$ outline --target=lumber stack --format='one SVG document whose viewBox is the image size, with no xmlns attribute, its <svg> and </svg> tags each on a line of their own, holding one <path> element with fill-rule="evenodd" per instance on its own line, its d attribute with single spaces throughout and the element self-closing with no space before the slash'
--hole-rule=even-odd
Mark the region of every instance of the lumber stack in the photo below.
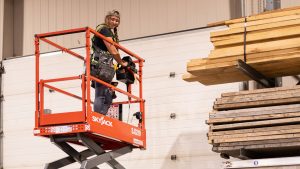
<svg viewBox="0 0 300 169">
<path fill-rule="evenodd" d="M 207 123 L 210 127 L 208 134 L 209 143 L 213 145 L 213 151 L 226 154 L 233 157 L 242 158 L 241 154 L 241 150 L 247 150 L 248 156 L 255 158 L 276 157 L 291 156 L 300 155 L 300 86 L 292 88 L 285 88 L 285 87 L 266 89 L 261 89 L 250 91 L 246 91 L 226 93 L 222 94 L 221 98 L 216 99 L 214 105 L 214 109 L 209 115 L 209 119 Z"/>
<path fill-rule="evenodd" d="M 236 68 L 238 59 L 244 60 L 246 56 L 246 63 L 267 77 L 275 77 L 295 75 L 300 74 L 300 7 L 292 7 L 294 8 L 283 9 L 277 11 L 264 13 L 258 15 L 226 21 L 224 22 L 229 28 L 226 30 L 211 32 L 210 39 L 214 46 L 214 48 L 206 58 L 192 59 L 187 64 L 187 74 L 183 75 L 183 79 L 189 82 L 198 81 L 205 85 L 211 85 L 250 80 L 249 77 Z"/>
</svg>

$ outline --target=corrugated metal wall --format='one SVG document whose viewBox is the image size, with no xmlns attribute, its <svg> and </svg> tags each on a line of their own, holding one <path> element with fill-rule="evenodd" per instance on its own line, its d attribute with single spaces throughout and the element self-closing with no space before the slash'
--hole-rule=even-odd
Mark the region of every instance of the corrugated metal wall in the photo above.
<svg viewBox="0 0 300 169">
<path fill-rule="evenodd" d="M 14 26 L 14 16 L 13 12 L 14 6 L 14 0 L 4 0 L 4 11 L 3 30 L 3 58 L 6 58 L 6 56 L 12 56 L 14 52 L 14 43 L 13 45 L 14 39 Z M 22 14 L 23 13 L 19 14 L 22 15 Z"/>
<path fill-rule="evenodd" d="M 266 11 L 266 1 L 262 0 L 244 0 L 246 5 L 245 14 L 247 16 L 264 12 L 265 9 Z M 281 0 L 280 3 L 281 8 L 286 8 L 295 6 L 299 6 L 300 5 L 300 1 L 298 0 Z M 276 3 L 278 2 L 274 2 L 272 3 Z"/>
<path fill-rule="evenodd" d="M 180 78 L 186 70 L 186 63 L 189 59 L 207 56 L 212 48 L 209 38 L 209 34 L 214 28 L 167 35 L 123 42 L 124 46 L 146 59 L 143 70 L 144 76 L 143 83 L 146 108 L 147 151 L 136 150 L 118 159 L 127 169 L 217 169 L 221 167 L 222 161 L 218 154 L 212 152 L 207 140 L 208 125 L 204 124 L 212 108 L 213 102 L 222 92 L 237 91 L 239 85 L 233 84 L 210 86 L 204 86 L 199 83 L 187 83 Z M 32 132 L 34 123 L 34 56 L 5 60 L 6 74 L 3 75 L 4 95 L 4 131 L 4 169 L 41 169 L 43 164 L 65 156 L 60 150 L 47 139 L 33 136 Z M 81 62 L 66 54 L 61 55 L 53 53 L 46 56 L 41 56 L 41 78 L 60 77 L 81 74 L 83 70 Z M 46 108 L 51 108 L 55 112 L 59 112 L 62 108 L 73 109 L 77 106 L 69 97 L 61 97 L 58 92 L 51 93 L 45 89 L 46 99 Z M 80 95 L 80 84 L 70 84 L 62 83 L 64 90 Z M 171 161 L 171 155 L 177 155 L 177 161 Z M 170 72 L 175 72 L 174 79 L 169 77 Z M 171 113 L 177 114 L 175 119 L 170 118 Z M 84 50 L 76 49 L 80 54 L 84 55 Z M 130 117 L 129 122 L 136 123 L 136 120 Z M 79 168 L 78 164 L 68 168 Z M 132 103 L 131 114 L 135 112 Z M 124 114 L 124 121 L 127 121 L 127 114 Z M 101 165 L 101 169 L 111 168 Z M 78 101 L 78 108 L 82 103 Z M 61 85 L 55 82 L 54 86 Z M 123 108 L 129 108 L 126 104 Z M 122 97 L 119 93 L 118 99 Z"/>
<path fill-rule="evenodd" d="M 24 1 L 24 15 L 17 13 L 14 17 L 15 21 L 15 33 L 19 34 L 14 36 L 14 55 L 19 56 L 33 54 L 33 35 L 38 33 L 88 26 L 95 28 L 97 24 L 102 23 L 106 12 L 112 9 L 116 9 L 120 11 L 122 16 L 120 30 L 120 35 L 121 39 L 127 39 L 188 29 L 205 26 L 208 23 L 227 19 L 238 16 L 231 16 L 239 13 L 230 13 L 230 5 L 235 7 L 234 3 L 239 0 L 225 0 L 220 1 L 216 0 L 205 1 L 193 0 L 25 0 L 14 0 L 15 8 L 19 8 Z M 56 38 L 56 42 L 63 43 L 69 47 L 75 47 L 82 46 L 83 43 L 78 36 L 69 36 L 64 38 Z M 45 52 L 54 49 L 47 46 L 43 46 L 41 51 Z M 240 10 L 240 8 L 234 8 L 233 10 Z M 18 11 L 21 9 L 14 9 Z M 9 55 L 4 57 L 10 57 Z"/>
<path fill-rule="evenodd" d="M 261 0 L 245 0 L 245 16 L 248 16 L 253 14 L 257 14 L 263 12 L 262 4 L 265 3 Z"/>
<path fill-rule="evenodd" d="M 3 48 L 3 27 L 4 11 L 4 0 L 0 0 L 0 60 L 2 60 Z"/>
<path fill-rule="evenodd" d="M 258 14 L 263 12 L 269 10 L 279 9 L 280 7 L 280 0 L 245 0 L 245 15 L 248 16 L 255 14 Z M 286 0 L 288 1 L 290 0 Z"/>
<path fill-rule="evenodd" d="M 192 0 L 102 0 L 11 0 L 1 0 L 6 2 L 5 13 L 5 33 L 4 37 L 5 45 L 4 57 L 20 56 L 33 54 L 33 38 L 34 34 L 65 29 L 88 26 L 93 27 L 102 22 L 105 14 L 108 10 L 117 9 L 122 13 L 122 22 L 120 28 L 120 35 L 121 39 L 127 39 L 170 32 L 189 29 L 204 26 L 208 23 L 235 18 L 241 16 L 241 0 L 223 0 L 221 1 L 215 0 L 206 1 Z M 246 15 L 256 14 L 263 11 L 264 5 L 263 1 L 259 0 L 246 0 Z M 81 47 L 83 42 L 79 40 L 81 36 L 70 36 L 63 38 L 55 38 L 54 40 L 69 47 Z M 299 0 L 285 0 L 281 2 L 282 8 L 291 6 L 300 5 Z M 53 48 L 45 45 L 40 49 L 44 52 L 53 50 Z"/>
<path fill-rule="evenodd" d="M 300 5 L 300 1 L 298 0 L 281 0 L 281 7 L 284 8 L 288 7 L 299 6 Z"/>
</svg>

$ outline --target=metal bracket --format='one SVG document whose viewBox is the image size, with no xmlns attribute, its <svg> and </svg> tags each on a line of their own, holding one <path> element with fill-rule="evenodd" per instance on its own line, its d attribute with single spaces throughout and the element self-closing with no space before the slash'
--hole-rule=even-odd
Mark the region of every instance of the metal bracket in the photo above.
<svg viewBox="0 0 300 169">
<path fill-rule="evenodd" d="M 295 168 L 291 166 L 296 166 L 295 167 L 300 165 L 300 157 L 298 156 L 294 157 L 289 157 L 271 158 L 257 159 L 243 160 L 239 160 L 227 161 L 223 162 L 223 168 L 226 169 L 231 169 L 250 168 L 252 169 L 257 168 L 259 169 L 264 168 L 290 168 L 288 167 L 286 166 L 290 166 L 292 167 L 291 168 Z"/>
<path fill-rule="evenodd" d="M 244 149 L 243 148 L 239 150 L 239 156 L 237 158 L 244 160 L 252 159 L 256 158 L 264 156 L 262 155 L 264 154 L 259 154 L 254 152 L 250 150 Z"/>
<path fill-rule="evenodd" d="M 268 78 L 249 65 L 243 61 L 239 59 L 237 62 L 237 68 L 252 79 L 256 81 L 258 83 L 264 86 L 265 87 L 269 88 L 271 87 L 275 87 L 275 81 L 269 78 Z"/>
<path fill-rule="evenodd" d="M 114 159 L 129 152 L 133 151 L 131 146 L 126 146 L 122 148 L 106 152 L 106 151 L 101 148 L 98 144 L 88 137 L 81 133 L 78 133 L 77 136 L 51 136 L 51 142 L 52 142 L 69 156 L 52 162 L 47 164 L 46 163 L 45 169 L 55 169 L 63 167 L 71 164 L 75 162 L 77 162 L 81 164 L 81 165 L 80 169 L 98 169 L 98 167 L 97 166 L 103 163 L 107 163 L 109 165 L 114 169 L 126 169 Z M 79 152 L 72 147 L 66 142 L 69 141 L 79 141 L 83 143 L 88 149 L 85 150 L 81 152 Z M 88 159 L 88 157 L 93 156 L 96 155 L 96 156 Z"/>
<path fill-rule="evenodd" d="M 176 161 L 177 159 L 177 155 L 173 154 L 175 155 L 171 155 L 171 160 Z"/>
<path fill-rule="evenodd" d="M 170 78 L 175 78 L 176 74 L 175 72 L 170 72 L 169 77 Z"/>
<path fill-rule="evenodd" d="M 220 157 L 224 159 L 230 159 L 230 156 L 228 154 L 224 153 L 220 153 Z"/>
<path fill-rule="evenodd" d="M 175 119 L 176 117 L 176 113 L 171 113 L 170 116 L 171 119 Z"/>
<path fill-rule="evenodd" d="M 300 77 L 296 75 L 291 77 L 295 78 L 294 79 L 298 81 L 296 85 L 300 85 Z"/>
<path fill-rule="evenodd" d="M 3 62 L 1 60 L 0 65 L 0 74 L 4 74 L 5 73 L 5 69 L 3 65 Z"/>
</svg>

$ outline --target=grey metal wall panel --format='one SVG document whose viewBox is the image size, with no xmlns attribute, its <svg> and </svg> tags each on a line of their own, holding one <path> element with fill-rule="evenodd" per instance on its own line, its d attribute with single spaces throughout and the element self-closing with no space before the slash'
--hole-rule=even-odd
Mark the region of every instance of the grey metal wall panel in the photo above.
<svg viewBox="0 0 300 169">
<path fill-rule="evenodd" d="M 296 6 L 300 6 L 300 1 L 298 0 L 281 0 L 281 7 L 283 8 Z"/>
<path fill-rule="evenodd" d="M 49 30 L 49 20 L 44 18 L 47 18 L 49 17 L 49 10 L 48 8 L 49 4 L 48 0 L 41 0 L 40 6 L 41 10 L 41 18 L 42 18 L 44 19 L 41 19 L 41 32 L 48 32 Z M 48 51 L 49 49 L 48 45 L 42 44 L 40 48 L 40 49 L 43 53 L 43 51 Z"/>
<path fill-rule="evenodd" d="M 4 14 L 4 0 L 0 0 L 0 60 L 2 60 L 3 56 L 3 30 Z"/>
<path fill-rule="evenodd" d="M 22 41 L 24 45 L 15 45 L 14 50 L 23 52 L 15 52 L 19 55 L 26 55 L 33 54 L 33 35 L 37 33 L 88 26 L 95 28 L 97 24 L 102 23 L 104 19 L 105 13 L 109 10 L 116 9 L 120 11 L 122 16 L 119 34 L 121 39 L 127 39 L 152 35 L 206 26 L 207 23 L 229 19 L 231 17 L 230 10 L 230 0 L 212 0 L 208 1 L 190 0 L 103 0 L 19 0 L 14 3 L 24 2 L 24 16 L 18 16 L 24 18 L 24 22 L 23 37 L 16 37 L 15 41 Z M 54 41 L 61 43 L 69 47 L 78 47 L 83 46 L 84 41 L 78 39 L 83 35 L 70 35 L 66 37 L 53 38 Z M 41 52 L 51 51 L 55 48 L 45 45 L 41 47 Z"/>
<path fill-rule="evenodd" d="M 23 48 L 22 55 L 31 53 L 33 51 L 33 47 L 34 43 L 33 42 L 34 34 L 33 29 L 34 31 L 34 26 L 35 22 L 39 22 L 36 19 L 36 18 L 33 11 L 34 10 L 33 6 L 34 0 L 28 0 L 24 2 L 24 14 L 23 19 L 24 17 L 23 42 Z M 16 40 L 17 41 L 21 39 L 21 37 L 16 37 L 15 41 Z M 15 46 L 15 48 L 20 48 L 20 46 Z M 21 15 L 20 17 L 22 17 Z M 29 36 L 30 35 L 32 36 Z"/>
<path fill-rule="evenodd" d="M 263 12 L 263 6 L 264 2 L 261 0 L 245 0 L 245 16 L 247 16 L 260 13 Z"/>
<path fill-rule="evenodd" d="M 14 0 L 14 4 L 13 13 L 14 17 L 13 22 L 13 35 L 12 35 L 14 50 L 13 52 L 14 56 L 20 56 L 23 52 L 23 33 L 25 32 L 21 31 L 24 29 L 24 21 L 22 16 L 23 16 L 24 9 L 24 5 L 23 1 L 18 0 Z M 6 57 L 8 57 L 7 55 Z M 19 3 L 16 3 L 17 2 Z"/>
<path fill-rule="evenodd" d="M 13 56 L 13 23 L 14 25 L 13 14 L 14 16 L 13 11 L 14 1 L 10 0 L 4 0 L 4 10 L 3 33 L 3 54 L 4 58 Z"/>
</svg>

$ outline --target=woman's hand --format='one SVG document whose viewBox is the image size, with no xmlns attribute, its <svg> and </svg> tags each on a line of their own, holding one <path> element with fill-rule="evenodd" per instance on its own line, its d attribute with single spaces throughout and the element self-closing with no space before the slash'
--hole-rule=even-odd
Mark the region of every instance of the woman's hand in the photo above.
<svg viewBox="0 0 300 169">
<path fill-rule="evenodd" d="M 121 66 L 123 67 L 127 67 L 128 66 L 128 62 L 126 62 L 122 61 Z"/>
<path fill-rule="evenodd" d="M 140 82 L 139 75 L 136 73 L 134 73 L 134 78 Z"/>
</svg>

